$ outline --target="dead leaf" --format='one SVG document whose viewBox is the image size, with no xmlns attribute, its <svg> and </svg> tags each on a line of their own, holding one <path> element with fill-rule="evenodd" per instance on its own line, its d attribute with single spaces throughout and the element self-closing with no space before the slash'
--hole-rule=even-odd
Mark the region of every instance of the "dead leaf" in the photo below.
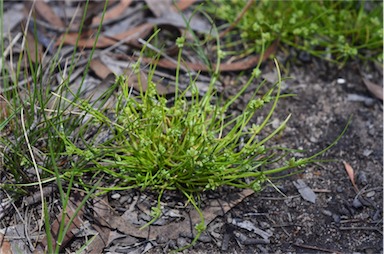
<svg viewBox="0 0 384 254">
<path fill-rule="evenodd" d="M 13 253 L 11 247 L 11 243 L 10 245 L 9 239 L 5 239 L 4 235 L 1 232 L 0 235 L 0 254 L 11 254 Z"/>
<path fill-rule="evenodd" d="M 362 78 L 364 83 L 369 91 L 377 98 L 381 100 L 383 100 L 383 86 L 381 86 L 370 81 L 368 79 Z"/>
<path fill-rule="evenodd" d="M 107 10 L 104 16 L 104 22 L 110 20 L 115 19 L 115 18 L 120 16 L 125 10 L 133 1 L 134 0 L 121 0 L 117 5 Z M 101 21 L 101 17 L 98 16 L 93 18 L 92 24 L 95 25 L 99 24 Z"/>
<path fill-rule="evenodd" d="M 104 1 L 90 1 L 88 5 L 88 7 L 86 11 L 86 16 L 83 23 L 85 31 L 89 30 L 90 29 L 93 22 L 93 19 L 98 15 L 103 12 L 106 3 L 109 6 L 113 4 L 116 1 L 109 1 L 108 3 Z"/>
<path fill-rule="evenodd" d="M 249 69 L 257 65 L 260 59 L 260 55 L 254 55 L 245 59 L 234 62 L 228 63 L 224 63 L 220 64 L 219 69 L 221 72 L 232 71 L 240 71 Z M 177 67 L 178 63 L 165 58 L 156 61 L 150 58 L 142 58 L 142 61 L 146 63 L 152 63 L 164 68 L 175 70 Z M 206 65 L 202 63 L 182 62 L 181 65 L 190 70 L 197 71 L 210 71 L 211 69 Z M 269 56 L 275 52 L 277 48 L 278 42 L 279 41 L 275 41 L 263 54 L 262 62 L 269 58 Z M 216 68 L 216 64 L 212 64 L 212 69 Z"/>
<path fill-rule="evenodd" d="M 145 23 L 140 25 L 139 25 L 128 30 L 122 33 L 115 35 L 112 37 L 110 38 L 114 38 L 116 40 L 122 40 L 126 39 L 127 41 L 127 43 L 131 43 L 135 41 L 137 41 L 137 39 L 146 37 L 152 30 L 153 28 L 153 24 Z M 138 45 L 140 44 L 135 44 Z"/>
<path fill-rule="evenodd" d="M 95 73 L 99 78 L 103 79 L 101 83 L 104 87 L 103 91 L 101 93 L 105 92 L 109 85 L 111 80 L 114 80 L 114 73 L 99 59 L 93 59 L 91 62 L 90 67 Z M 132 87 L 137 91 L 143 90 L 144 92 L 147 90 L 147 86 L 148 80 L 147 75 L 144 71 L 140 71 L 140 75 L 136 75 L 131 68 L 127 67 L 122 72 L 126 76 L 127 80 L 126 81 L 130 87 Z M 157 82 L 156 89 L 158 94 L 161 95 L 174 94 L 174 88 L 170 86 L 165 86 Z M 97 94 L 100 96 L 101 95 L 99 91 Z M 140 76 L 140 83 L 138 77 L 138 76 Z"/>
<path fill-rule="evenodd" d="M 193 16 L 187 14 L 186 13 L 184 18 L 182 14 L 175 12 L 170 12 L 166 15 L 161 17 L 155 18 L 149 18 L 148 21 L 149 23 L 158 25 L 166 25 L 171 26 L 174 30 L 177 28 L 187 28 L 197 32 L 208 34 L 212 36 L 216 36 L 213 29 L 212 30 L 212 26 L 207 20 L 195 15 Z M 187 25 L 184 19 L 185 18 L 189 21 Z M 171 31 L 174 32 L 176 31 Z"/>
<path fill-rule="evenodd" d="M 8 32 L 11 32 L 24 18 L 24 13 L 17 9 L 20 9 L 20 5 L 16 3 L 12 3 L 12 4 L 8 10 L 4 13 L 3 12 L 2 20 L 7 22 L 4 22 L 2 23 L 3 27 L 3 32 L 2 37 L 7 36 Z"/>
<path fill-rule="evenodd" d="M 308 186 L 307 185 L 303 180 L 299 179 L 297 181 L 293 181 L 294 186 L 295 186 L 303 199 L 312 203 L 315 203 L 317 197 L 313 190 Z"/>
<path fill-rule="evenodd" d="M 92 59 L 90 63 L 90 67 L 95 73 L 99 78 L 104 79 L 110 74 L 113 72 L 105 65 L 104 65 L 100 59 L 96 58 L 97 59 Z"/>
<path fill-rule="evenodd" d="M 52 25 L 56 27 L 62 28 L 66 27 L 65 26 L 63 22 L 60 18 L 60 17 L 56 15 L 56 14 L 49 5 L 42 0 L 37 0 L 35 4 L 35 9 L 39 16 Z"/>
<path fill-rule="evenodd" d="M 100 35 L 96 44 L 96 48 L 103 48 L 108 47 L 114 45 L 118 41 L 125 40 L 127 44 L 130 44 L 136 47 L 142 47 L 138 42 L 137 44 L 137 39 L 147 37 L 153 29 L 154 24 L 145 23 L 132 28 L 125 32 L 109 37 Z M 63 42 L 64 44 L 71 45 L 75 45 L 78 37 L 78 33 L 70 33 L 65 35 L 61 35 L 56 41 L 55 46 L 59 45 Z M 78 43 L 78 47 L 88 48 L 92 48 L 94 44 L 94 34 L 91 36 L 82 35 Z M 195 1 L 186 1 L 186 3 L 180 4 L 181 0 L 176 6 L 181 10 L 188 8 Z"/>
<path fill-rule="evenodd" d="M 181 10 L 182 11 L 186 9 L 190 6 L 194 4 L 194 3 L 198 1 L 196 0 L 180 0 L 182 1 L 178 1 L 175 6 L 177 10 Z"/>
<path fill-rule="evenodd" d="M 25 56 L 26 58 L 29 57 L 31 58 L 32 62 L 36 63 L 38 61 L 40 64 L 41 62 L 44 54 L 43 51 L 43 46 L 35 40 L 35 36 L 30 32 L 28 30 L 26 39 L 27 43 L 26 43 L 28 54 L 26 52 Z M 29 62 L 27 58 L 26 61 L 27 64 Z M 37 48 L 37 53 L 36 51 Z M 37 43 L 37 47 L 36 45 Z"/>
<path fill-rule="evenodd" d="M 2 122 L 7 118 L 8 118 L 10 110 L 9 104 L 3 96 L 3 95 L 0 94 L 0 122 Z"/>
<path fill-rule="evenodd" d="M 15 224 L 17 225 L 10 226 L 6 228 L 1 229 L 0 234 L 0 254 L 6 253 L 8 254 L 17 253 L 21 253 L 30 254 L 31 252 L 30 247 L 27 240 L 27 232 L 25 229 L 26 225 L 22 224 Z"/>
<path fill-rule="evenodd" d="M 145 0 L 146 3 L 149 8 L 154 15 L 159 18 L 167 14 L 171 11 L 172 11 L 171 6 L 172 8 L 172 0 Z"/>
<path fill-rule="evenodd" d="M 104 217 L 102 221 L 98 221 L 103 225 L 107 226 L 109 225 L 113 228 L 128 235 L 141 238 L 155 239 L 157 236 L 164 235 L 171 239 L 177 239 L 182 232 L 184 234 L 190 232 L 192 236 L 196 235 L 196 231 L 192 225 L 195 225 L 200 222 L 200 218 L 199 213 L 194 209 L 192 207 L 190 213 L 185 210 L 180 212 L 185 219 L 181 221 L 174 222 L 161 226 L 154 226 L 152 225 L 140 230 L 140 226 L 133 224 L 131 218 L 134 213 L 133 211 L 127 210 L 121 217 L 115 215 L 112 211 Z M 245 198 L 254 193 L 254 190 L 246 189 L 238 193 L 232 193 L 226 196 L 226 198 L 229 202 L 223 199 L 213 200 L 202 211 L 205 221 L 206 226 L 218 216 L 222 216 L 239 203 Z"/>
<path fill-rule="evenodd" d="M 355 183 L 354 171 L 350 164 L 344 161 L 343 162 L 343 163 L 345 167 L 345 169 L 356 192 L 358 192 L 359 191 Z"/>
<path fill-rule="evenodd" d="M 59 46 L 63 41 L 63 44 L 72 45 L 76 45 L 76 42 L 78 37 L 78 33 L 70 33 L 62 35 L 56 40 L 55 46 Z M 94 45 L 95 35 L 93 34 L 89 36 L 87 36 L 83 34 L 79 40 L 78 43 L 78 47 L 83 48 L 92 48 Z M 115 44 L 118 41 L 103 36 L 99 36 L 96 44 L 96 48 L 105 48 Z"/>
</svg>

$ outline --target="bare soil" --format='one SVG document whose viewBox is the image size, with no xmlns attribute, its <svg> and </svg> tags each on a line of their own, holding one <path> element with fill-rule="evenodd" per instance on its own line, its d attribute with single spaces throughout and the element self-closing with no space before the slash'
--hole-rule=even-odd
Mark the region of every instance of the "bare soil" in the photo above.
<svg viewBox="0 0 384 254">
<path fill-rule="evenodd" d="M 310 62 L 303 63 L 297 62 L 291 68 L 288 75 L 293 79 L 286 81 L 286 92 L 294 92 L 296 96 L 280 100 L 277 114 L 282 118 L 289 113 L 293 114 L 285 132 L 279 141 L 291 148 L 304 148 L 311 154 L 329 145 L 343 129 L 350 116 L 352 121 L 346 133 L 337 145 L 323 157 L 335 159 L 335 162 L 318 164 L 310 166 L 301 173 L 275 183 L 286 196 L 280 195 L 273 187 L 268 187 L 260 193 L 252 195 L 228 212 L 221 220 L 224 224 L 221 232 L 229 238 L 227 253 L 321 253 L 325 252 L 342 253 L 383 253 L 382 231 L 383 141 L 383 121 L 382 102 L 375 99 L 368 93 L 361 79 L 358 68 L 363 69 L 363 73 L 380 85 L 382 81 L 380 71 L 371 66 L 360 66 L 358 62 L 347 64 L 343 69 L 339 70 L 330 64 L 313 58 Z M 258 235 L 230 224 L 233 219 L 248 221 L 257 227 L 272 233 L 269 244 L 258 244 L 250 239 L 260 239 Z M 318 195 L 315 203 L 308 202 L 301 197 L 293 183 L 297 179 L 301 179 Z M 343 161 L 348 162 L 355 171 L 355 179 L 360 192 L 356 193 L 346 172 Z M 198 253 L 211 248 L 220 252 L 224 247 L 208 246 L 200 243 L 194 249 Z M 351 100 L 353 94 L 365 97 L 364 101 Z"/>
</svg>

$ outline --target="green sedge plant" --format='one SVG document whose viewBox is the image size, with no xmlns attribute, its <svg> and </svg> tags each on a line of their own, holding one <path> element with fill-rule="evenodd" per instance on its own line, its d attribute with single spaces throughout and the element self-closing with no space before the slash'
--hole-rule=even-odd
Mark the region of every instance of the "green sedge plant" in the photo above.
<svg viewBox="0 0 384 254">
<path fill-rule="evenodd" d="M 262 45 L 270 45 L 273 41 L 278 40 L 283 44 L 308 52 L 313 55 L 331 61 L 343 64 L 349 59 L 360 58 L 382 62 L 383 34 L 383 1 L 306 1 L 298 0 L 288 1 L 280 0 L 276 1 L 264 0 L 256 0 L 249 7 L 236 26 L 236 33 L 240 35 L 239 42 L 247 45 L 246 50 L 261 51 Z M 234 22 L 249 1 L 243 0 L 217 1 L 207 1 L 203 9 L 213 16 L 230 24 Z"/>
<path fill-rule="evenodd" d="M 260 75 L 259 65 L 255 68 L 249 80 L 236 95 L 226 100 L 216 93 L 215 85 L 219 74 L 218 67 L 212 74 L 208 89 L 202 96 L 196 85 L 196 77 L 190 76 L 190 82 L 185 90 L 179 89 L 178 79 L 182 62 L 182 51 L 186 41 L 185 37 L 181 37 L 176 40 L 179 48 L 175 93 L 171 100 L 158 93 L 152 78 L 156 69 L 156 64 L 151 65 L 146 84 L 142 84 L 140 58 L 132 67 L 133 73 L 138 76 L 140 90 L 135 96 L 132 91 L 132 87 L 127 76 L 116 76 L 116 84 L 121 90 L 112 119 L 94 108 L 86 101 L 76 103 L 67 101 L 91 117 L 85 125 L 92 126 L 106 126 L 113 134 L 105 142 L 86 146 L 82 148 L 66 136 L 60 134 L 66 150 L 61 155 L 70 158 L 76 156 L 78 159 L 72 163 L 71 167 L 66 169 L 70 172 L 77 172 L 77 182 L 88 188 L 92 185 L 86 182 L 103 176 L 104 184 L 99 190 L 106 193 L 112 191 L 131 189 L 150 190 L 158 192 L 158 206 L 152 209 L 153 218 L 145 227 L 157 220 L 161 215 L 160 200 L 166 191 L 177 191 L 183 194 L 188 202 L 199 212 L 201 220 L 195 227 L 198 233 L 190 245 L 194 244 L 206 227 L 203 215 L 198 204 L 200 194 L 208 190 L 215 190 L 223 186 L 232 186 L 238 188 L 251 188 L 258 193 L 271 175 L 291 169 L 298 168 L 316 161 L 318 157 L 336 143 L 338 139 L 324 150 L 309 157 L 296 158 L 292 154 L 299 151 L 276 146 L 268 146 L 268 142 L 276 135 L 282 132 L 289 119 L 290 115 L 283 121 L 279 127 L 269 133 L 265 133 L 265 127 L 271 123 L 272 116 L 279 100 L 282 96 L 280 92 L 281 78 L 262 95 L 258 95 L 267 82 L 260 83 L 254 91 L 242 114 L 235 116 L 231 111 L 231 107 L 253 83 L 254 79 Z M 252 120 L 263 109 L 269 109 L 269 111 L 260 125 L 252 124 Z M 220 56 L 220 43 L 217 39 L 217 55 Z M 278 73 L 280 73 L 279 64 L 275 61 Z M 141 54 L 146 50 L 144 45 Z M 216 65 L 220 64 L 219 56 Z"/>
</svg>

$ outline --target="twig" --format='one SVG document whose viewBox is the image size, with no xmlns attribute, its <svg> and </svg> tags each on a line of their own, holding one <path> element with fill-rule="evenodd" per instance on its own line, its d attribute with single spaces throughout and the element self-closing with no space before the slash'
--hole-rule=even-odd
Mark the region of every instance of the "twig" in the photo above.
<svg viewBox="0 0 384 254">
<path fill-rule="evenodd" d="M 333 250 L 323 248 L 315 246 L 306 245 L 294 243 L 293 245 L 294 245 L 301 248 L 316 250 L 326 252 L 339 254 L 343 254 L 341 252 Z"/>
<path fill-rule="evenodd" d="M 372 230 L 377 231 L 381 234 L 382 234 L 384 233 L 380 230 L 378 229 L 380 228 L 373 227 L 369 227 L 358 226 L 354 227 L 341 227 L 338 229 L 343 230 Z"/>
</svg>

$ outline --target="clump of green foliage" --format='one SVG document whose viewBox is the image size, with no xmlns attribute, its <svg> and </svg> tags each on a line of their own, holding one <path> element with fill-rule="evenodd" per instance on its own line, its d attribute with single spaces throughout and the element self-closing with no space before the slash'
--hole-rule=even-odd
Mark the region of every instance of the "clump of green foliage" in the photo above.
<svg viewBox="0 0 384 254">
<path fill-rule="evenodd" d="M 247 83 L 238 93 L 228 100 L 224 100 L 216 93 L 215 86 L 218 75 L 218 70 L 213 74 L 207 91 L 201 96 L 192 75 L 189 86 L 184 91 L 179 90 L 177 81 L 175 96 L 170 100 L 159 94 L 152 79 L 156 65 L 152 66 L 146 85 L 141 83 L 140 60 L 133 67 L 134 74 L 138 76 L 140 91 L 137 95 L 133 95 L 131 85 L 125 76 L 118 76 L 116 82 L 121 91 L 114 113 L 113 121 L 103 113 L 94 109 L 86 100 L 74 105 L 92 117 L 83 125 L 92 126 L 107 126 L 113 130 L 108 140 L 102 143 L 80 147 L 66 136 L 60 135 L 66 148 L 62 155 L 77 158 L 66 171 L 77 175 L 78 182 L 88 188 L 87 181 L 103 176 L 104 185 L 98 189 L 104 192 L 136 188 L 144 190 L 149 189 L 159 192 L 158 207 L 153 207 L 153 223 L 161 214 L 160 201 L 164 191 L 174 190 L 182 193 L 201 215 L 201 221 L 196 227 L 198 234 L 192 243 L 194 243 L 205 228 L 204 219 L 196 200 L 202 192 L 224 186 L 233 186 L 239 188 L 250 188 L 258 192 L 271 174 L 303 166 L 315 161 L 317 157 L 329 148 L 309 157 L 295 158 L 292 154 L 300 151 L 276 146 L 268 146 L 268 141 L 283 130 L 290 116 L 285 119 L 279 127 L 269 133 L 264 132 L 270 122 L 280 96 L 281 77 L 279 73 L 279 81 L 262 95 L 258 95 L 267 82 L 262 82 L 254 91 L 243 112 L 235 117 L 231 111 L 231 107 L 244 93 L 250 86 L 255 78 L 260 75 L 260 69 L 256 67 Z M 269 110 L 260 125 L 251 124 L 256 114 L 263 108 Z M 184 38 L 178 38 L 179 51 L 178 61 L 180 67 Z M 176 81 L 179 76 L 179 68 L 176 75 Z"/>
<path fill-rule="evenodd" d="M 258 52 L 261 52 L 263 44 L 268 45 L 278 38 L 284 44 L 306 51 L 316 56 L 341 63 L 350 58 L 375 59 L 382 63 L 383 33 L 383 10 L 382 1 L 301 1 L 297 0 L 289 1 L 280 0 L 276 1 L 260 0 L 252 4 L 240 21 L 237 26 L 240 31 L 241 38 Z M 248 1 L 245 0 L 231 0 L 229 1 L 207 1 L 206 8 L 209 13 L 232 24 Z"/>
</svg>

